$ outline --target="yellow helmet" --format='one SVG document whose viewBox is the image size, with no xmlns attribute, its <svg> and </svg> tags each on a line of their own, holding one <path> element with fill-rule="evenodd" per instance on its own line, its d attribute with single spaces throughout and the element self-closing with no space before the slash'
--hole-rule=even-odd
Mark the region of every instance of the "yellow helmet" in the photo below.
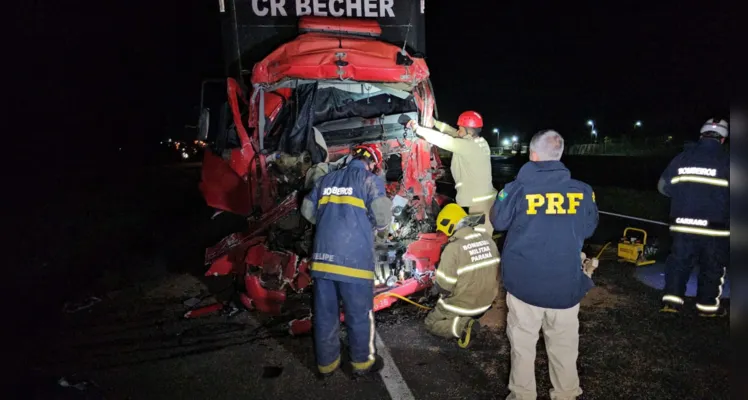
<svg viewBox="0 0 748 400">
<path fill-rule="evenodd" d="M 462 207 L 455 203 L 449 203 L 440 212 L 437 217 L 436 226 L 437 231 L 444 232 L 447 236 L 451 236 L 454 232 L 456 224 L 468 215 L 467 214 Z"/>
</svg>

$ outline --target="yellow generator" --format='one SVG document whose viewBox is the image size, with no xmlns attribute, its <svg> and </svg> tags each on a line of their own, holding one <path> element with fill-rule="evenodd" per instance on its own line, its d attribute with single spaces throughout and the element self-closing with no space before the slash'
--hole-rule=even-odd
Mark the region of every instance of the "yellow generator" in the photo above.
<svg viewBox="0 0 748 400">
<path fill-rule="evenodd" d="M 621 239 L 618 245 L 618 256 L 620 262 L 628 262 L 640 266 L 650 265 L 656 262 L 652 258 L 657 251 L 657 247 L 647 243 L 647 232 L 640 228 L 627 227 L 624 231 Z M 635 235 L 630 234 L 635 233 Z"/>
</svg>

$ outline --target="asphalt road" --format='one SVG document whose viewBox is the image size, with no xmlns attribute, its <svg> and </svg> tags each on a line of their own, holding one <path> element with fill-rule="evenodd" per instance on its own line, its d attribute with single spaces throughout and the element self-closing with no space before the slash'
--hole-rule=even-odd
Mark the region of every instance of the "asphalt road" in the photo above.
<svg viewBox="0 0 748 400">
<path fill-rule="evenodd" d="M 408 398 L 392 396 L 386 385 L 393 385 L 393 374 L 355 380 L 343 369 L 326 381 L 316 380 L 312 340 L 309 336 L 291 337 L 273 329 L 274 323 L 248 311 L 232 317 L 217 315 L 191 320 L 179 318 L 187 309 L 182 300 L 208 291 L 201 281 L 192 275 L 170 274 L 160 279 L 139 282 L 133 288 L 106 294 L 102 302 L 85 311 L 62 316 L 58 329 L 38 335 L 33 374 L 26 382 L 29 392 L 50 389 L 59 377 L 93 380 L 109 399 L 229 399 L 244 398 L 263 399 L 296 398 L 314 399 L 347 398 L 367 399 Z M 632 279 L 633 268 L 610 260 L 599 268 L 595 279 L 598 286 L 586 297 L 580 314 L 581 332 L 579 367 L 585 399 L 729 399 L 729 322 L 725 319 L 699 319 L 693 316 L 675 317 L 657 314 L 657 293 Z M 416 399 L 494 399 L 506 397 L 509 366 L 509 345 L 503 330 L 483 331 L 472 349 L 459 349 L 454 342 L 431 336 L 422 328 L 423 313 L 404 303 L 377 315 L 377 331 L 401 376 L 408 392 Z M 540 398 L 548 398 L 549 385 L 547 360 L 541 337 L 536 365 Z"/>
<path fill-rule="evenodd" d="M 209 294 L 222 284 L 201 278 L 199 235 L 202 229 L 201 201 L 195 187 L 196 170 L 182 169 L 131 171 L 116 178 L 94 179 L 57 193 L 56 201 L 23 218 L 16 232 L 27 240 L 14 253 L 27 255 L 21 267 L 8 272 L 16 307 L 9 310 L 18 334 L 6 343 L 14 344 L 5 362 L 12 367 L 10 398 L 78 398 L 87 392 L 61 388 L 57 382 L 60 378 L 93 380 L 107 399 L 237 399 L 329 398 L 387 399 L 400 383 L 399 394 L 410 392 L 415 399 L 500 399 L 508 395 L 509 345 L 504 330 L 485 331 L 470 351 L 457 348 L 456 343 L 427 335 L 422 325 L 424 314 L 406 303 L 377 314 L 377 331 L 393 361 L 386 375 L 354 380 L 342 370 L 324 383 L 314 377 L 315 364 L 311 337 L 289 337 L 278 329 L 279 324 L 247 311 L 232 317 L 218 315 L 184 321 L 184 299 Z M 595 275 L 596 286 L 582 304 L 579 368 L 585 399 L 729 399 L 729 319 L 699 319 L 691 315 L 676 317 L 657 314 L 659 294 L 633 279 L 633 267 L 606 260 Z M 549 398 L 548 364 L 541 336 L 536 360 L 539 398 Z M 70 314 L 60 311 L 64 303 L 96 294 L 102 301 L 88 309 Z"/>
</svg>

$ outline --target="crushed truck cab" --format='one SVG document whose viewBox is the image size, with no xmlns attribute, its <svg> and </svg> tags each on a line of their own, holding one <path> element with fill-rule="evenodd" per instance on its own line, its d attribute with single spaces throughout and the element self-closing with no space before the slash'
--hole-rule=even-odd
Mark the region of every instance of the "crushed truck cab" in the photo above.
<svg viewBox="0 0 748 400">
<path fill-rule="evenodd" d="M 346 19 L 305 15 L 298 18 L 296 36 L 278 46 L 253 64 L 251 74 L 242 73 L 226 80 L 227 101 L 222 125 L 204 157 L 200 189 L 208 206 L 220 211 L 245 217 L 248 225 L 242 232 L 232 232 L 206 251 L 205 258 L 208 276 L 232 275 L 238 278 L 241 303 L 246 307 L 276 316 L 283 315 L 290 317 L 290 331 L 296 335 L 311 328 L 309 258 L 315 228 L 299 214 L 299 206 L 312 181 L 330 170 L 343 167 L 354 145 L 368 143 L 379 147 L 385 158 L 384 177 L 388 196 L 393 200 L 393 216 L 388 242 L 376 246 L 375 311 L 388 307 L 397 299 L 392 294 L 407 296 L 431 286 L 435 268 L 447 236 L 435 232 L 434 219 L 447 199 L 436 193 L 436 181 L 444 172 L 436 149 L 404 127 L 407 120 L 414 119 L 426 126 L 434 125 L 435 102 L 426 61 L 411 48 L 419 43 L 409 42 L 411 26 L 395 31 L 402 33 L 403 44 L 392 43 L 392 31 L 386 39 L 379 19 Z M 406 10 L 405 20 L 422 24 L 423 12 L 417 1 L 402 1 L 392 13 Z M 275 2 L 259 2 L 267 8 L 258 12 L 267 14 Z M 231 2 L 235 15 L 243 15 L 238 3 Z M 235 57 L 232 63 L 242 65 L 243 57 Z M 394 2 L 382 1 L 382 5 L 394 7 Z"/>
</svg>

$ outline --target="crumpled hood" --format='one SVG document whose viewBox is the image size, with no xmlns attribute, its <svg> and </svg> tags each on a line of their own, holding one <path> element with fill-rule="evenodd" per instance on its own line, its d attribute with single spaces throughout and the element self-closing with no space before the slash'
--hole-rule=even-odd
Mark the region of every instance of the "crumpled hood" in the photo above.
<svg viewBox="0 0 748 400">
<path fill-rule="evenodd" d="M 553 184 L 557 184 L 571 179 L 570 170 L 560 161 L 546 161 L 534 162 L 530 161 L 522 166 L 517 176 L 517 181 L 526 187 L 541 186 L 547 186 Z"/>
</svg>

